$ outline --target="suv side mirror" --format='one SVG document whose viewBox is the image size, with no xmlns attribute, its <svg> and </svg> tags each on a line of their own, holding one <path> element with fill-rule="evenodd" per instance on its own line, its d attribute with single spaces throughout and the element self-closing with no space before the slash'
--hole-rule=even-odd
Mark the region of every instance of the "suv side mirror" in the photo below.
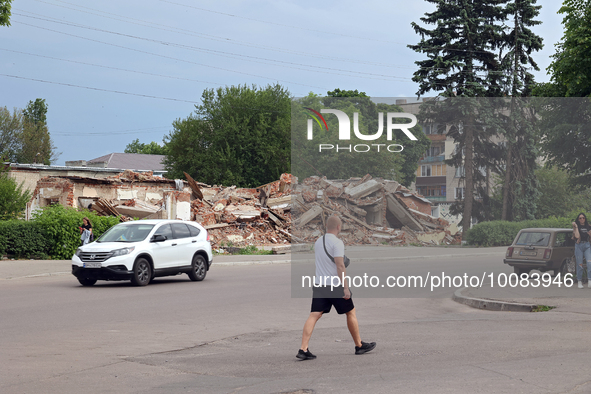
<svg viewBox="0 0 591 394">
<path fill-rule="evenodd" d="M 153 236 L 150 242 L 162 242 L 168 239 L 167 238 L 167 237 L 163 235 L 159 234 L 157 234 Z"/>
</svg>

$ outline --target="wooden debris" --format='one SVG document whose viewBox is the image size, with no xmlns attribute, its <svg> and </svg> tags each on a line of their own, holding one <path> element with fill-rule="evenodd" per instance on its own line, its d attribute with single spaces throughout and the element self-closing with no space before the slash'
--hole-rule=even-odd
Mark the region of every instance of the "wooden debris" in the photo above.
<svg viewBox="0 0 591 394">
<path fill-rule="evenodd" d="M 192 191 L 192 194 L 197 198 L 201 200 L 203 200 L 203 194 L 198 184 L 188 173 L 184 172 L 184 174 L 187 180 Z"/>
</svg>

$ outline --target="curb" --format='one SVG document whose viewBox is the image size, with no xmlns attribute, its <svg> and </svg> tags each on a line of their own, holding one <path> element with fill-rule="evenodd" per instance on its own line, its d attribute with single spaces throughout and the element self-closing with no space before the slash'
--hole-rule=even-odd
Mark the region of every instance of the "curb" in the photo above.
<svg viewBox="0 0 591 394">
<path fill-rule="evenodd" d="M 468 288 L 468 287 L 454 291 L 452 298 L 453 301 L 478 309 L 494 311 L 526 312 L 531 312 L 539 305 L 533 304 L 523 304 L 496 300 L 473 298 L 464 296 L 460 293 Z"/>
<path fill-rule="evenodd" d="M 213 261 L 212 266 L 229 266 L 250 265 L 259 265 L 282 264 L 290 264 L 292 260 L 259 260 L 258 261 L 254 261 L 232 262 L 214 262 Z"/>
</svg>

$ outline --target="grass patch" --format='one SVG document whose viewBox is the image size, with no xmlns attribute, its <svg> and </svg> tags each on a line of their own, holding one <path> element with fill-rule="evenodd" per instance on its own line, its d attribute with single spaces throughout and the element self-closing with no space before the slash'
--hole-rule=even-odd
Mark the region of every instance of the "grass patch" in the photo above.
<svg viewBox="0 0 591 394">
<path fill-rule="evenodd" d="M 556 308 L 557 307 L 551 306 L 542 305 L 538 305 L 531 311 L 534 312 L 544 312 L 549 311 Z"/>
<path fill-rule="evenodd" d="M 237 247 L 230 243 L 226 244 L 228 245 L 221 244 L 219 248 L 213 250 L 215 255 L 224 255 L 228 254 L 233 255 L 270 255 L 274 253 L 270 250 L 259 250 L 255 245 L 251 245 L 244 247 Z M 218 250 L 220 249 L 224 250 L 224 253 L 219 253 Z"/>
<path fill-rule="evenodd" d="M 242 248 L 238 248 L 238 251 L 232 254 L 245 255 L 270 255 L 274 253 L 270 250 L 259 250 L 256 246 L 252 245 Z"/>
</svg>

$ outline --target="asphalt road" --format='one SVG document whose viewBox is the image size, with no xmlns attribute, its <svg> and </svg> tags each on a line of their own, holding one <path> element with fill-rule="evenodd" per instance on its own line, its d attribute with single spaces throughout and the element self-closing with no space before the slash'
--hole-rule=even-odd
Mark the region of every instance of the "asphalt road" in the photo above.
<svg viewBox="0 0 591 394">
<path fill-rule="evenodd" d="M 587 340 L 591 335 L 590 314 L 560 309 L 538 313 L 483 312 L 454 302 L 449 297 L 415 298 L 357 298 L 356 302 L 363 340 L 378 342 L 376 351 L 357 357 L 343 317 L 331 312 L 319 321 L 309 347 L 319 358 L 302 362 L 295 358 L 310 303 L 310 299 L 290 297 L 291 264 L 237 265 L 213 265 L 204 282 L 190 282 L 186 275 L 159 279 L 145 288 L 132 287 L 128 282 L 100 282 L 92 287 L 81 287 L 73 276 L 65 274 L 32 276 L 21 269 L 16 275 L 4 275 L 0 283 L 0 393 L 286 393 L 290 392 L 343 393 L 585 393 L 591 391 Z M 502 250 L 426 249 L 396 251 L 401 260 L 435 264 L 439 268 L 453 274 L 465 270 L 512 272 L 502 262 Z"/>
</svg>

